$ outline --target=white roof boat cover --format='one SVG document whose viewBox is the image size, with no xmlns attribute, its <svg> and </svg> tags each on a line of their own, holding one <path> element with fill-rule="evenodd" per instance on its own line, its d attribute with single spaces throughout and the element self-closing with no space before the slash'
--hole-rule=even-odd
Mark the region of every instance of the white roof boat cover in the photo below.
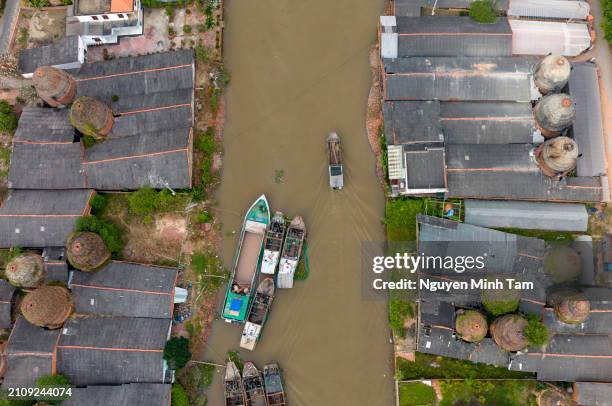
<svg viewBox="0 0 612 406">
<path fill-rule="evenodd" d="M 253 351 L 254 350 L 259 336 L 261 332 L 262 326 L 247 321 L 244 328 L 241 339 L 240 343 L 240 347 L 248 350 Z"/>
<path fill-rule="evenodd" d="M 279 262 L 280 252 L 276 251 L 268 250 L 264 250 L 261 268 L 261 272 L 265 274 L 274 274 L 277 266 Z"/>
<path fill-rule="evenodd" d="M 282 258 L 280 262 L 278 275 L 277 280 L 277 288 L 292 288 L 293 286 L 294 276 L 298 263 L 297 261 L 288 259 Z"/>
<path fill-rule="evenodd" d="M 565 56 L 577 56 L 591 47 L 591 37 L 587 24 L 581 23 L 544 22 L 538 21 L 515 20 L 509 20 L 513 33 L 513 55 L 538 55 L 559 54 Z"/>
<path fill-rule="evenodd" d="M 590 11 L 590 5 L 585 1 L 563 0 L 510 0 L 507 16 L 523 17 L 546 18 L 585 20 L 588 18 Z"/>
</svg>

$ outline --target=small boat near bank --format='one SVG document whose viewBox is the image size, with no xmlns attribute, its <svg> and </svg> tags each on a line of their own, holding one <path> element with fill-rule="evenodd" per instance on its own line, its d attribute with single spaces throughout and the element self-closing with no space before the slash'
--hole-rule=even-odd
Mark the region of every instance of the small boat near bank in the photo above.
<svg viewBox="0 0 612 406">
<path fill-rule="evenodd" d="M 287 405 L 285 393 L 282 380 L 281 371 L 277 363 L 264 365 L 264 380 L 266 396 L 269 406 L 285 406 Z"/>
<path fill-rule="evenodd" d="M 266 274 L 273 275 L 276 271 L 280 258 L 286 227 L 286 223 L 284 215 L 282 212 L 276 212 L 273 217 L 267 230 L 264 245 L 264 252 L 261 267 L 261 273 Z"/>
<path fill-rule="evenodd" d="M 240 343 L 240 347 L 248 350 L 253 351 L 260 337 L 269 313 L 274 296 L 275 288 L 274 281 L 271 277 L 266 277 L 259 283 L 252 306 L 251 307 L 248 318 L 243 331 Z"/>
<path fill-rule="evenodd" d="M 254 286 L 259 268 L 265 233 L 270 221 L 270 211 L 268 202 L 265 195 L 261 195 L 251 206 L 245 215 L 234 260 L 230 281 L 228 282 L 222 316 L 224 320 L 228 322 L 243 323 L 248 315 L 250 301 L 253 296 Z"/>
<path fill-rule="evenodd" d="M 277 288 L 292 288 L 294 279 L 295 272 L 297 268 L 302 251 L 306 234 L 306 228 L 302 217 L 296 216 L 291 222 L 288 228 L 286 237 L 283 245 L 283 249 L 280 261 L 277 282 Z"/>
<path fill-rule="evenodd" d="M 336 132 L 331 132 L 327 139 L 327 143 L 329 163 L 329 177 L 330 187 L 335 190 L 340 190 L 344 188 L 343 168 L 341 144 L 340 138 Z"/>
<path fill-rule="evenodd" d="M 246 406 L 267 406 L 267 400 L 265 391 L 263 378 L 261 373 L 252 362 L 248 361 L 244 363 L 243 374 L 243 380 L 246 396 Z"/>
<path fill-rule="evenodd" d="M 225 404 L 227 406 L 246 406 L 246 399 L 242 379 L 239 371 L 234 362 L 227 362 L 224 378 Z"/>
</svg>

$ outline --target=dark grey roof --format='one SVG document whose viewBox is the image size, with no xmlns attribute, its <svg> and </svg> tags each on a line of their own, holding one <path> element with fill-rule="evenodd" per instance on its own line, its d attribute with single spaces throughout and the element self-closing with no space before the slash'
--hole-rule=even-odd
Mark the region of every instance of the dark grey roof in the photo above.
<svg viewBox="0 0 612 406">
<path fill-rule="evenodd" d="M 440 110 L 440 120 L 445 138 L 446 144 L 498 144 L 521 143 L 532 143 L 536 130 L 531 103 L 503 102 L 442 102 Z"/>
<path fill-rule="evenodd" d="M 453 101 L 520 101 L 527 102 L 532 99 L 531 76 L 535 59 L 530 57 L 468 58 L 431 57 L 431 58 L 414 57 L 410 58 L 384 59 L 385 100 L 430 100 Z"/>
<path fill-rule="evenodd" d="M 126 406 L 166 406 L 170 405 L 172 385 L 168 384 L 126 384 L 118 386 L 89 386 L 82 388 L 77 388 L 73 389 L 71 397 L 61 403 L 65 406 L 105 406 L 109 405 Z"/>
<path fill-rule="evenodd" d="M 547 230 L 574 231 L 586 232 L 588 224 L 588 215 L 584 204 L 572 204 L 545 202 L 508 201 L 490 201 L 465 199 L 465 222 L 471 224 L 483 227 L 502 228 L 513 228 Z"/>
<path fill-rule="evenodd" d="M 596 309 L 592 308 L 588 317 L 584 322 L 577 324 L 567 324 L 559 321 L 555 314 L 554 308 L 545 308 L 543 316 L 543 321 L 552 333 L 567 334 L 612 334 L 612 305 L 608 308 L 604 309 Z"/>
<path fill-rule="evenodd" d="M 419 142 L 439 142 L 444 141 L 439 119 L 440 115 L 440 103 L 436 101 L 388 101 L 383 103 L 384 125 L 385 139 L 389 145 Z"/>
<path fill-rule="evenodd" d="M 77 75 L 77 90 L 78 94 L 97 98 L 110 104 L 113 96 L 118 96 L 118 101 L 113 103 L 113 110 L 117 113 L 131 112 L 180 104 L 191 104 L 193 96 L 193 51 L 189 50 L 169 52 L 130 58 L 119 58 L 114 60 L 90 63 L 82 66 Z"/>
<path fill-rule="evenodd" d="M 575 382 L 573 386 L 575 395 L 574 396 L 574 400 L 581 406 L 601 406 L 612 405 L 612 383 L 586 382 Z"/>
<path fill-rule="evenodd" d="M 573 63 L 569 84 L 569 91 L 575 103 L 576 111 L 576 116 L 573 126 L 573 134 L 582 156 L 578 161 L 576 172 L 580 176 L 597 176 L 606 174 L 606 161 L 605 157 L 600 92 L 596 65 L 592 63 Z"/>
<path fill-rule="evenodd" d="M 138 189 L 142 187 L 163 188 L 168 186 L 175 188 L 189 188 L 191 184 L 191 132 L 190 128 L 182 128 L 168 131 L 111 139 L 87 149 L 84 164 L 89 184 L 96 189 L 103 190 Z"/>
<path fill-rule="evenodd" d="M 5 353 L 15 355 L 26 353 L 31 354 L 49 354 L 53 353 L 57 339 L 60 333 L 60 329 L 54 330 L 50 330 L 35 326 L 31 324 L 22 317 L 18 317 L 16 321 L 8 341 Z"/>
<path fill-rule="evenodd" d="M 447 8 L 458 9 L 468 9 L 473 0 L 396 0 L 393 2 L 394 10 L 394 15 L 399 16 L 422 16 L 422 8 L 427 8 L 432 9 L 435 4 L 436 9 L 443 9 Z M 500 0 L 495 3 L 498 10 L 508 10 L 508 0 Z"/>
<path fill-rule="evenodd" d="M 555 181 L 541 173 L 532 155 L 534 146 L 530 144 L 508 144 L 504 145 L 447 145 L 446 154 L 448 187 L 450 196 L 470 198 L 497 198 L 579 202 L 597 202 L 602 200 L 603 193 L 602 182 L 599 177 L 567 177 L 559 181 Z"/>
<path fill-rule="evenodd" d="M 163 349 L 171 327 L 171 319 L 134 318 L 112 317 L 110 318 L 72 319 L 64 325 L 57 349 L 57 358 L 58 372 L 67 376 L 73 384 L 78 386 L 132 383 L 163 383 L 164 373 Z"/>
<path fill-rule="evenodd" d="M 406 167 L 406 189 L 446 189 L 445 166 L 445 151 L 443 146 L 426 146 L 422 148 L 414 148 L 408 149 L 404 148 Z"/>
<path fill-rule="evenodd" d="M 73 230 L 76 222 L 81 216 L 89 212 L 89 200 L 93 194 L 91 190 L 83 189 L 81 190 L 11 190 L 8 196 L 0 209 L 0 246 L 6 248 L 15 246 L 35 248 L 56 247 L 64 246 L 68 237 Z"/>
<path fill-rule="evenodd" d="M 21 50 L 19 54 L 19 68 L 22 73 L 33 73 L 38 67 L 45 66 L 52 66 L 78 62 L 78 58 L 79 40 L 78 36 L 67 36 L 55 43 L 33 48 Z"/>
<path fill-rule="evenodd" d="M 612 336 L 606 335 L 570 335 L 554 335 L 543 353 L 534 348 L 524 353 L 519 353 L 511 357 L 510 370 L 531 370 L 536 372 L 539 380 L 550 381 L 593 381 L 608 382 L 612 381 Z"/>
<path fill-rule="evenodd" d="M 115 118 L 114 124 L 109 138 L 113 138 L 137 135 L 145 133 L 158 132 L 190 127 L 192 123 L 192 113 L 190 107 L 178 107 L 160 110 L 150 111 L 137 114 L 129 114 L 120 116 Z"/>
<path fill-rule="evenodd" d="M 64 261 L 45 261 L 45 267 L 47 274 L 46 281 L 51 282 L 55 281 L 67 284 L 68 280 L 68 264 Z"/>
<path fill-rule="evenodd" d="M 7 369 L 1 386 L 3 389 L 10 388 L 34 387 L 38 379 L 44 375 L 51 374 L 52 372 L 53 358 L 51 353 L 47 354 L 33 355 L 7 355 Z"/>
<path fill-rule="evenodd" d="M 172 268 L 143 265 L 131 263 L 113 261 L 102 269 L 95 273 L 74 272 L 70 286 L 74 296 L 77 313 L 94 313 L 104 315 L 134 317 L 172 318 L 174 290 L 178 269 Z"/>
<path fill-rule="evenodd" d="M 14 138 L 14 142 L 48 142 L 73 143 L 75 136 L 75 131 L 68 118 L 68 109 L 57 109 L 34 107 L 25 107 L 20 117 Z"/>
<path fill-rule="evenodd" d="M 422 16 L 417 17 L 396 17 L 398 37 L 398 57 L 424 56 L 439 57 L 466 56 L 471 57 L 495 57 L 502 56 L 507 57 L 512 56 L 512 32 L 506 18 L 498 18 L 496 22 L 491 24 L 481 24 L 474 21 L 471 17 L 449 16 Z"/>
<path fill-rule="evenodd" d="M 65 189 L 88 188 L 86 178 L 81 168 L 81 157 L 83 149 L 80 143 L 64 144 L 46 143 L 36 144 L 14 143 L 11 158 L 8 179 L 9 187 L 15 189 Z"/>
<path fill-rule="evenodd" d="M 10 284 L 4 280 L 0 280 L 0 329 L 5 329 L 11 327 L 11 315 L 12 299 L 15 287 Z"/>
</svg>

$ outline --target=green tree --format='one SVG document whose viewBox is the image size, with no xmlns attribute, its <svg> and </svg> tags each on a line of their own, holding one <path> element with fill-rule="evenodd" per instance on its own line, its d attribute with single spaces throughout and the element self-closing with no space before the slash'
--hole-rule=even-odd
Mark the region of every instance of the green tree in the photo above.
<svg viewBox="0 0 612 406">
<path fill-rule="evenodd" d="M 129 195 L 128 200 L 130 211 L 135 214 L 143 216 L 153 214 L 157 210 L 158 206 L 158 199 L 157 192 L 150 188 L 143 188 Z"/>
<path fill-rule="evenodd" d="M 82 231 L 89 231 L 98 234 L 104 241 L 110 251 L 114 254 L 119 254 L 122 250 L 124 246 L 123 235 L 119 227 L 110 220 L 102 219 L 94 215 L 80 217 L 77 222 L 75 231 L 81 232 Z"/>
<path fill-rule="evenodd" d="M 39 388 L 70 388 L 70 383 L 69 379 L 65 376 L 60 374 L 53 375 L 51 374 L 43 375 L 43 376 L 37 380 L 36 385 Z M 44 396 L 37 397 L 37 401 L 53 405 L 57 405 L 61 404 L 61 402 L 70 396 L 66 395 L 60 398 L 51 398 Z"/>
<path fill-rule="evenodd" d="M 100 194 L 96 193 L 93 197 L 90 202 L 90 203 L 92 214 L 96 215 L 100 214 L 104 211 L 108 204 L 108 200 L 107 196 Z"/>
<path fill-rule="evenodd" d="M 471 18 L 480 23 L 494 23 L 496 20 L 497 14 L 493 0 L 476 0 L 471 3 L 469 10 L 469 14 Z"/>
<path fill-rule="evenodd" d="M 172 385 L 171 398 L 171 406 L 189 406 L 189 399 L 187 394 L 185 390 L 182 385 L 176 383 Z"/>
<path fill-rule="evenodd" d="M 550 336 L 548 329 L 536 316 L 531 315 L 527 317 L 528 323 L 525 328 L 523 333 L 525 337 L 532 346 L 540 347 L 548 343 Z"/>
<path fill-rule="evenodd" d="M 602 0 L 601 4 L 602 10 L 603 20 L 602 18 L 601 26 L 604 31 L 604 37 L 608 42 L 612 43 L 612 0 Z"/>
<path fill-rule="evenodd" d="M 12 106 L 5 101 L 0 101 L 0 132 L 12 132 L 16 129 L 17 125 L 17 119 L 16 115 Z"/>
<path fill-rule="evenodd" d="M 391 300 L 389 303 L 389 322 L 391 327 L 396 335 L 403 337 L 404 335 L 404 322 L 407 318 L 413 314 L 413 310 L 412 306 L 409 302 L 402 300 Z"/>
<path fill-rule="evenodd" d="M 164 358 L 168 363 L 172 369 L 179 370 L 185 366 L 190 359 L 191 359 L 192 355 L 189 349 L 189 339 L 182 337 L 172 337 L 166 344 L 164 351 Z"/>
</svg>

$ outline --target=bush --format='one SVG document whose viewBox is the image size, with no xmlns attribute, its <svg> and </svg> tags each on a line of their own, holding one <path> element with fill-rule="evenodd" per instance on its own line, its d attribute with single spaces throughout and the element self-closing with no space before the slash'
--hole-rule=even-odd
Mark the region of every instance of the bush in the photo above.
<svg viewBox="0 0 612 406">
<path fill-rule="evenodd" d="M 172 337 L 166 344 L 164 351 L 163 357 L 168 363 L 170 367 L 175 370 L 179 370 L 183 368 L 189 361 L 191 359 L 192 355 L 189 349 L 189 340 L 183 337 Z"/>
<path fill-rule="evenodd" d="M 608 42 L 612 43 L 612 0 L 602 0 L 601 4 L 602 10 L 603 22 L 602 20 L 601 26 L 604 31 L 604 37 Z"/>
<path fill-rule="evenodd" d="M 91 210 L 92 214 L 97 215 L 101 214 L 104 211 L 108 204 L 108 199 L 106 195 L 98 194 L 96 193 L 93 197 L 90 202 Z"/>
<path fill-rule="evenodd" d="M 430 386 L 420 382 L 410 382 L 406 383 L 401 383 L 399 387 L 399 406 L 434 405 L 436 401 L 436 394 L 433 388 Z"/>
<path fill-rule="evenodd" d="M 151 214 L 155 212 L 158 207 L 158 199 L 157 192 L 150 188 L 142 188 L 128 196 L 128 200 L 130 211 L 135 214 L 143 216 Z"/>
<path fill-rule="evenodd" d="M 401 300 L 391 300 L 389 303 L 389 320 L 390 326 L 393 330 L 396 335 L 403 337 L 404 335 L 404 322 L 406 318 L 413 315 L 413 309 L 411 303 Z"/>
<path fill-rule="evenodd" d="M 469 10 L 469 14 L 471 18 L 477 22 L 482 23 L 494 23 L 496 20 L 497 14 L 492 0 L 476 0 L 471 3 Z"/>
<path fill-rule="evenodd" d="M 228 352 L 228 357 L 229 361 L 234 362 L 234 363 L 239 371 L 242 371 L 244 367 L 244 361 L 240 355 L 238 351 L 234 350 Z"/>
<path fill-rule="evenodd" d="M 199 151 L 208 154 L 213 154 L 216 150 L 216 143 L 214 137 L 214 133 L 210 127 L 206 132 L 202 133 L 198 137 L 195 142 L 195 148 Z"/>
<path fill-rule="evenodd" d="M 189 34 L 192 32 L 192 28 L 191 25 L 185 24 L 183 27 L 183 31 L 185 34 Z"/>
<path fill-rule="evenodd" d="M 198 45 L 195 50 L 196 60 L 199 62 L 204 63 L 208 63 L 210 59 L 210 53 L 208 48 L 203 45 Z"/>
<path fill-rule="evenodd" d="M 509 300 L 484 301 L 483 300 L 483 305 L 486 310 L 490 314 L 495 317 L 500 316 L 504 314 L 515 312 L 518 308 L 519 304 L 519 300 L 513 299 Z"/>
<path fill-rule="evenodd" d="M 100 218 L 94 215 L 84 216 L 79 219 L 76 224 L 76 232 L 89 231 L 98 234 L 104 241 L 109 250 L 114 254 L 119 254 L 124 247 L 123 234 L 117 225 L 112 222 L 112 221 Z"/>
<path fill-rule="evenodd" d="M 111 97 L 111 101 L 114 102 L 118 102 L 120 98 L 118 95 L 112 95 Z"/>
<path fill-rule="evenodd" d="M 171 406 L 189 406 L 189 399 L 185 390 L 180 384 L 172 384 L 171 399 Z"/>
<path fill-rule="evenodd" d="M 33 7 L 38 8 L 46 7 L 50 6 L 50 4 L 49 0 L 29 0 L 29 4 Z"/>
<path fill-rule="evenodd" d="M 528 322 L 525 328 L 523 333 L 529 344 L 536 347 L 540 347 L 548 343 L 550 336 L 548 329 L 537 317 L 537 316 L 531 315 L 527 316 Z"/>
<path fill-rule="evenodd" d="M 86 134 L 82 137 L 83 144 L 85 148 L 90 148 L 96 144 L 96 140 L 93 136 Z"/>
<path fill-rule="evenodd" d="M 54 375 L 48 374 L 44 375 L 37 380 L 36 385 L 39 388 L 48 388 L 59 387 L 70 388 L 70 383 L 68 378 L 63 375 L 59 374 Z M 42 403 L 54 405 L 58 405 L 70 396 L 66 395 L 59 399 L 53 398 L 53 399 L 43 396 L 37 397 L 37 400 Z"/>
<path fill-rule="evenodd" d="M 201 212 L 197 215 L 197 223 L 203 224 L 204 223 L 208 223 L 212 221 L 213 217 L 209 212 L 205 211 Z"/>
<path fill-rule="evenodd" d="M 16 129 L 17 125 L 17 119 L 16 115 L 12 106 L 5 101 L 0 101 L 0 132 L 12 132 Z"/>
</svg>

